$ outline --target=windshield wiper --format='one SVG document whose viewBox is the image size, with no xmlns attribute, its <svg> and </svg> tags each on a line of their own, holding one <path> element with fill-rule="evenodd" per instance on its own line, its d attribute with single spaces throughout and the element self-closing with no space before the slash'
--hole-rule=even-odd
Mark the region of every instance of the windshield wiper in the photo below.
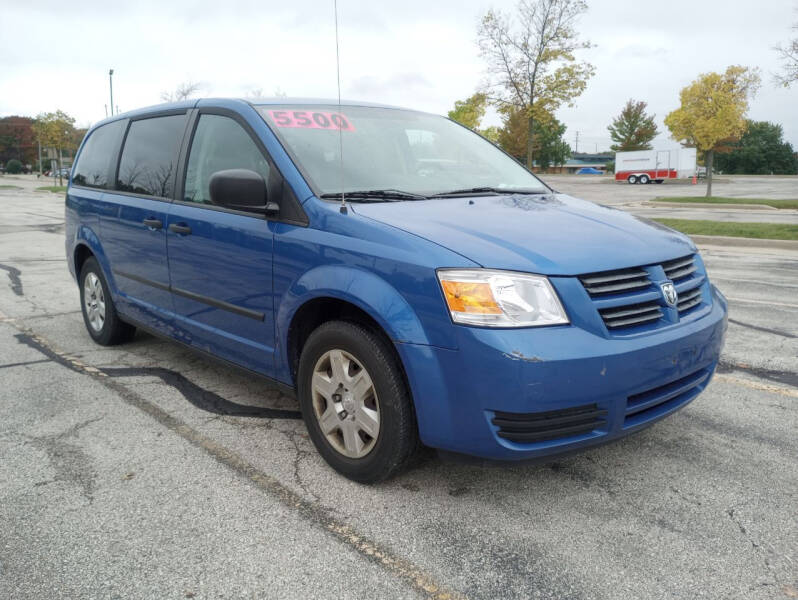
<svg viewBox="0 0 798 600">
<path fill-rule="evenodd" d="M 343 193 L 345 199 L 361 200 L 384 201 L 419 200 L 427 200 L 429 197 L 419 194 L 393 189 L 383 189 L 379 190 L 348 191 Z M 341 199 L 341 193 L 326 193 L 319 196 L 323 199 Z"/>
<path fill-rule="evenodd" d="M 436 198 L 463 195 L 486 194 L 543 194 L 548 193 L 544 190 L 538 189 L 516 189 L 493 187 L 484 186 L 486 187 L 477 187 L 454 190 L 432 195 L 431 198 Z"/>
</svg>

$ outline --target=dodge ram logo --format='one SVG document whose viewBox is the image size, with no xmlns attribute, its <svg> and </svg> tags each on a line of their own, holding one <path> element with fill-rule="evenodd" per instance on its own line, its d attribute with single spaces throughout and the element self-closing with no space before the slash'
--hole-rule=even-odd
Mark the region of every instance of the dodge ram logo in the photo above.
<svg viewBox="0 0 798 600">
<path fill-rule="evenodd" d="M 676 306 L 678 299 L 678 295 L 673 283 L 669 282 L 661 284 L 661 288 L 663 296 L 666 302 L 670 306 Z"/>
</svg>

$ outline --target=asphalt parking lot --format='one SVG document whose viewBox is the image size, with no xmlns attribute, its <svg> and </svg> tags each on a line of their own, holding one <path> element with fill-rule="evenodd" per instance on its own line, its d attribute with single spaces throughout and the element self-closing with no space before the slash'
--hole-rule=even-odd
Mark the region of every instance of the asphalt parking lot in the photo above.
<svg viewBox="0 0 798 600">
<path fill-rule="evenodd" d="M 661 217 L 744 222 L 766 222 L 798 224 L 798 210 L 764 208 L 760 209 L 742 208 L 735 209 L 715 208 L 708 209 L 696 206 L 670 207 L 655 206 L 649 203 L 660 197 L 688 196 L 703 197 L 707 188 L 703 180 L 694 186 L 688 181 L 666 181 L 662 184 L 632 185 L 625 183 L 616 183 L 610 176 L 578 175 L 545 175 L 541 178 L 558 191 L 606 205 L 619 207 L 647 218 L 657 218 Z M 713 196 L 737 198 L 798 199 L 798 176 L 717 176 L 713 186 Z"/>
<path fill-rule="evenodd" d="M 316 453 L 296 412 L 296 403 L 259 380 L 208 361 L 174 344 L 139 333 L 132 343 L 109 349 L 94 345 L 83 327 L 76 286 L 68 274 L 64 258 L 63 195 L 33 191 L 34 179 L 0 179 L 19 188 L 0 188 L 0 559 L 0 598 L 571 598 L 575 599 L 732 598 L 798 598 L 798 251 L 710 246 L 701 248 L 711 277 L 730 300 L 730 323 L 725 352 L 716 378 L 699 398 L 674 416 L 624 441 L 542 465 L 487 466 L 447 462 L 431 455 L 414 469 L 382 485 L 364 487 L 337 476 Z M 782 183 L 767 181 L 769 197 L 795 197 L 795 178 Z M 561 190 L 605 203 L 589 185 L 570 181 Z M 640 202 L 622 187 L 598 183 L 620 204 Z M 663 186 L 627 186 L 634 190 L 662 192 Z"/>
</svg>

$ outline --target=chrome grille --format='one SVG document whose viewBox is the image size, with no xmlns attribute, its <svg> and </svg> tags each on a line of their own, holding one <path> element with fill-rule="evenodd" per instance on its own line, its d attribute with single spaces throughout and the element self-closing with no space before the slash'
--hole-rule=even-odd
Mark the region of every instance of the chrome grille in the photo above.
<svg viewBox="0 0 798 600">
<path fill-rule="evenodd" d="M 680 314 L 681 314 L 697 306 L 701 303 L 701 292 L 700 288 L 695 288 L 683 293 L 679 296 L 677 307 Z"/>
<path fill-rule="evenodd" d="M 635 326 L 659 320 L 663 315 L 660 305 L 655 301 L 598 310 L 606 326 L 610 329 Z"/>
<path fill-rule="evenodd" d="M 650 275 L 658 281 L 663 276 L 656 270 L 660 266 L 666 278 L 674 282 L 678 293 L 677 309 L 680 316 L 702 305 L 701 285 L 705 280 L 705 276 L 699 267 L 700 263 L 694 260 L 694 254 L 656 264 L 580 275 L 579 279 L 592 300 L 607 329 L 611 332 L 621 334 L 623 329 L 650 326 L 658 326 L 666 322 L 667 310 L 660 288 L 653 285 Z"/>
<path fill-rule="evenodd" d="M 634 290 L 642 289 L 648 287 L 650 284 L 646 271 L 641 268 L 624 269 L 590 274 L 580 277 L 581 282 L 589 294 L 593 296 L 615 293 L 622 293 Z"/>
<path fill-rule="evenodd" d="M 687 278 L 696 271 L 696 269 L 692 255 L 689 256 L 669 261 L 662 264 L 666 277 L 675 282 Z"/>
</svg>

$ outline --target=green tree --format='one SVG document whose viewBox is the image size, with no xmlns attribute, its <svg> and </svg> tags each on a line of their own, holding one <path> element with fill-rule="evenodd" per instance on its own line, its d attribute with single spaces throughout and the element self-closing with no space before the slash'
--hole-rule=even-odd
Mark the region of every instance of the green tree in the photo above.
<svg viewBox="0 0 798 600">
<path fill-rule="evenodd" d="M 12 174 L 16 174 L 21 173 L 23 169 L 22 164 L 18 159 L 10 159 L 6 164 L 5 169 L 7 173 Z"/>
<path fill-rule="evenodd" d="M 489 126 L 489 127 L 479 130 L 480 134 L 495 144 L 497 144 L 500 136 L 501 128 L 497 126 Z"/>
<path fill-rule="evenodd" d="M 583 92 L 595 69 L 589 63 L 577 61 L 575 54 L 578 50 L 591 47 L 589 42 L 580 40 L 575 28 L 578 19 L 588 9 L 584 0 L 520 0 L 513 16 L 491 9 L 483 16 L 478 31 L 478 41 L 482 57 L 486 60 L 488 79 L 485 85 L 485 92 L 489 100 L 500 109 L 514 108 L 523 112 L 514 115 L 515 120 L 523 116 L 526 126 L 526 148 L 524 154 L 527 167 L 532 168 L 534 157 L 535 120 L 551 114 L 563 104 L 572 106 L 576 98 Z"/>
<path fill-rule="evenodd" d="M 456 100 L 454 109 L 448 112 L 448 117 L 453 120 L 475 131 L 477 131 L 486 111 L 487 105 L 487 99 L 485 94 L 477 92 L 465 100 Z"/>
<path fill-rule="evenodd" d="M 522 162 L 526 159 L 528 144 L 528 123 L 526 112 L 522 109 L 511 105 L 507 105 L 498 109 L 502 117 L 502 126 L 499 132 L 497 142 L 506 152 Z"/>
<path fill-rule="evenodd" d="M 567 127 L 553 116 L 548 119 L 538 119 L 535 124 L 535 151 L 537 162 L 541 172 L 547 172 L 550 166 L 563 165 L 571 155 L 571 150 L 569 145 L 563 138 Z"/>
<path fill-rule="evenodd" d="M 731 66 L 722 74 L 712 72 L 703 74 L 680 92 L 681 106 L 666 116 L 665 124 L 669 129 L 674 139 L 684 144 L 694 146 L 705 155 L 705 163 L 707 171 L 707 184 L 706 197 L 711 196 L 714 153 L 730 142 L 739 138 L 746 129 L 745 115 L 748 110 L 749 98 L 754 95 L 760 82 L 759 70 L 736 66 Z"/>
<path fill-rule="evenodd" d="M 715 163 L 721 172 L 733 174 L 798 174 L 798 162 L 791 144 L 783 140 L 783 129 L 780 125 L 764 121 L 747 121 L 747 128 L 740 140 L 731 144 L 729 153 L 719 153 L 716 157 Z"/>
<path fill-rule="evenodd" d="M 56 153 L 59 176 L 59 184 L 64 185 L 61 174 L 62 162 L 62 151 L 67 150 L 73 150 L 77 147 L 74 124 L 76 120 L 62 111 L 58 110 L 55 112 L 38 114 L 33 126 L 34 134 L 44 148 L 53 148 Z"/>
<path fill-rule="evenodd" d="M 570 146 L 562 139 L 567 127 L 550 114 L 545 114 L 534 121 L 534 145 L 533 149 L 537 165 L 541 171 L 547 171 L 551 165 L 562 165 L 571 155 Z M 502 117 L 502 128 L 498 131 L 497 143 L 507 152 L 521 161 L 525 158 L 528 146 L 528 135 L 527 120 L 525 111 L 516 107 L 506 107 L 500 110 Z"/>
<path fill-rule="evenodd" d="M 643 150 L 650 150 L 652 147 L 650 143 L 659 133 L 653 115 L 646 114 L 647 102 L 630 99 L 619 114 L 608 127 L 612 139 L 615 143 L 610 148 L 616 152 Z"/>
</svg>

